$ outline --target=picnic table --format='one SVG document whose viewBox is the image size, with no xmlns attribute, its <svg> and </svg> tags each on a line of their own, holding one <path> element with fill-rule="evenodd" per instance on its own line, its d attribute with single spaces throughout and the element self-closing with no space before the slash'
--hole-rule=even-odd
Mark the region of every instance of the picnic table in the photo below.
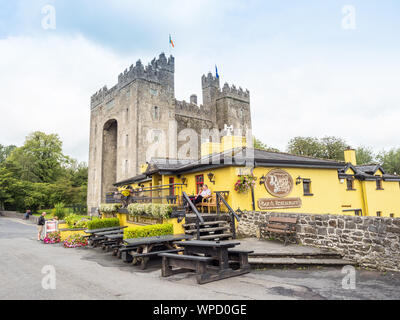
<svg viewBox="0 0 400 320">
<path fill-rule="evenodd" d="M 132 262 L 132 264 L 136 265 L 140 264 L 142 270 L 146 268 L 149 260 L 151 256 L 156 256 L 161 253 L 176 253 L 182 251 L 179 247 L 183 240 L 190 240 L 192 236 L 182 234 L 178 235 L 170 235 L 149 237 L 130 239 L 123 239 L 124 244 L 118 248 L 118 256 L 122 258 L 126 262 Z"/>
<path fill-rule="evenodd" d="M 112 235 L 122 235 L 123 233 L 123 229 L 127 227 L 125 226 L 116 227 L 106 228 L 91 230 L 85 230 L 85 231 L 88 235 L 84 236 L 87 237 L 90 245 L 94 247 L 107 241 L 107 236 Z"/>
<path fill-rule="evenodd" d="M 193 270 L 197 272 L 197 283 L 202 284 L 244 274 L 250 272 L 250 266 L 248 262 L 248 255 L 254 251 L 236 250 L 233 248 L 241 243 L 234 241 L 215 241 L 191 240 L 178 243 L 184 250 L 183 255 L 168 253 L 161 253 L 160 255 L 163 259 L 162 276 L 166 277 L 171 275 L 189 270 Z M 177 270 L 172 270 L 172 266 L 182 268 Z"/>
</svg>

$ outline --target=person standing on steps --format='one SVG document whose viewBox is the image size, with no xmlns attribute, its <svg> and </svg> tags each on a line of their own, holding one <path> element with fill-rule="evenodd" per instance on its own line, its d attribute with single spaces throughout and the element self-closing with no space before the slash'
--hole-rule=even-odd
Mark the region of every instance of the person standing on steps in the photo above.
<svg viewBox="0 0 400 320">
<path fill-rule="evenodd" d="M 41 216 L 39 217 L 38 222 L 38 241 L 39 241 L 43 240 L 41 238 L 43 231 L 43 230 L 45 223 L 45 219 L 44 217 L 46 216 L 46 212 L 43 212 Z"/>
</svg>

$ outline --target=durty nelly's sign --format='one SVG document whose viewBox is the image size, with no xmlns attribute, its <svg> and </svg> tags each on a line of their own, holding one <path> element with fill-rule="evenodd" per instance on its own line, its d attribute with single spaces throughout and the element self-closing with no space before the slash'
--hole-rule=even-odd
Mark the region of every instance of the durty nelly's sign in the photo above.
<svg viewBox="0 0 400 320">
<path fill-rule="evenodd" d="M 289 173 L 283 170 L 279 169 L 273 169 L 266 175 L 264 184 L 266 189 L 271 195 L 282 198 L 290 194 L 293 188 L 293 180 Z"/>
<path fill-rule="evenodd" d="M 283 199 L 271 198 L 267 198 L 263 199 L 259 199 L 258 202 L 258 207 L 262 210 L 276 209 L 295 208 L 300 208 L 302 205 L 302 200 L 299 198 L 287 198 Z"/>
</svg>

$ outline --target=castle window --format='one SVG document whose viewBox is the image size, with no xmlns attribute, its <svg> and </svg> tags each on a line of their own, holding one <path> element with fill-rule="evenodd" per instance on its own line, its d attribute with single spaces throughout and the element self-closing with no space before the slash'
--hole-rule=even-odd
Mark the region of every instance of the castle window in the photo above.
<svg viewBox="0 0 400 320">
<path fill-rule="evenodd" d="M 347 190 L 355 190 L 354 187 L 354 179 L 352 178 L 348 178 L 346 179 L 347 185 Z"/>
<path fill-rule="evenodd" d="M 311 180 L 307 179 L 303 179 L 303 192 L 304 196 L 313 196 L 313 194 L 311 192 Z"/>
<path fill-rule="evenodd" d="M 153 115 L 153 120 L 160 120 L 160 108 L 158 106 L 154 106 L 153 108 L 153 112 L 152 117 Z"/>
<path fill-rule="evenodd" d="M 129 108 L 126 108 L 126 121 L 129 122 Z"/>
<path fill-rule="evenodd" d="M 376 190 L 383 190 L 382 183 L 382 179 L 378 178 L 376 181 Z"/>
<path fill-rule="evenodd" d="M 127 134 L 125 138 L 125 144 L 127 148 L 129 145 L 129 135 Z"/>
</svg>

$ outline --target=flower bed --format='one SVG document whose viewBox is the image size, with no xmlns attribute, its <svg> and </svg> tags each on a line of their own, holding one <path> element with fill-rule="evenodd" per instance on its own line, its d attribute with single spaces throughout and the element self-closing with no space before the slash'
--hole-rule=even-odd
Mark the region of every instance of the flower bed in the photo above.
<svg viewBox="0 0 400 320">
<path fill-rule="evenodd" d="M 83 235 L 78 234 L 74 234 L 72 235 L 71 235 L 65 240 L 63 244 L 65 248 L 73 248 L 84 247 L 88 245 L 88 243 L 87 238 L 84 238 Z"/>
<path fill-rule="evenodd" d="M 51 244 L 60 243 L 61 241 L 61 235 L 59 231 L 55 232 L 53 232 L 48 234 L 43 240 L 44 244 Z"/>
</svg>

